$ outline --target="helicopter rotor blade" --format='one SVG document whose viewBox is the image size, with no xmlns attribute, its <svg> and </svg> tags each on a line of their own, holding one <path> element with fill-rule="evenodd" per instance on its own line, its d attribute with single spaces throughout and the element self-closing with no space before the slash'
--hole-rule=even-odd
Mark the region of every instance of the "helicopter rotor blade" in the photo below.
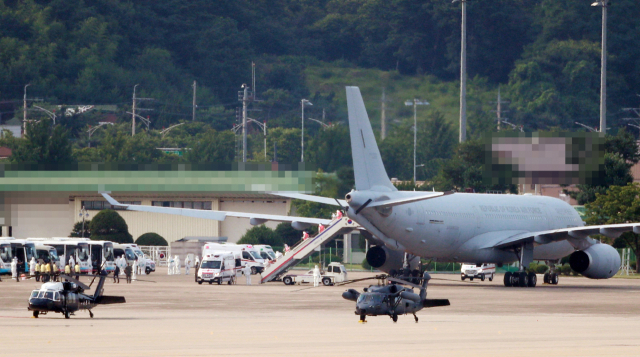
<svg viewBox="0 0 640 357">
<path fill-rule="evenodd" d="M 357 282 L 362 281 L 369 280 L 373 280 L 375 279 L 380 280 L 387 279 L 389 275 L 383 274 L 380 275 L 377 275 L 373 277 L 369 277 L 365 278 L 350 280 L 340 283 L 334 284 L 337 286 L 341 286 L 346 285 Z"/>
<path fill-rule="evenodd" d="M 76 285 L 84 290 L 89 290 L 90 288 L 90 287 L 70 276 L 69 275 L 61 274 L 60 277 L 61 279 L 65 279 L 76 284 Z"/>
</svg>

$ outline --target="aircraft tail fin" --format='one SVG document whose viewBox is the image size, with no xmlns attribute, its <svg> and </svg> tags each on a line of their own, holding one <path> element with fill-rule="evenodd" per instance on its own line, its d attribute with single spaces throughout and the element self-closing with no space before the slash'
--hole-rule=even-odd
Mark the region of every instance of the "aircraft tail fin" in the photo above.
<svg viewBox="0 0 640 357">
<path fill-rule="evenodd" d="M 366 110 L 360 91 L 359 87 L 346 87 L 348 110 L 350 134 L 356 190 L 360 191 L 362 190 L 385 191 L 398 191 L 391 182 L 386 172 Z"/>
</svg>

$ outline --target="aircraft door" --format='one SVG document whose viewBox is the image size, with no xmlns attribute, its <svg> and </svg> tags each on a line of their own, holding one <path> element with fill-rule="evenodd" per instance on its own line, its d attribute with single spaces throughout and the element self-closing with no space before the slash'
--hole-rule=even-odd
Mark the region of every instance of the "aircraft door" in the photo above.
<svg viewBox="0 0 640 357">
<path fill-rule="evenodd" d="M 420 204 L 418 204 L 417 213 L 417 222 L 415 222 L 419 225 L 424 225 L 425 223 L 426 218 L 424 207 Z"/>
</svg>

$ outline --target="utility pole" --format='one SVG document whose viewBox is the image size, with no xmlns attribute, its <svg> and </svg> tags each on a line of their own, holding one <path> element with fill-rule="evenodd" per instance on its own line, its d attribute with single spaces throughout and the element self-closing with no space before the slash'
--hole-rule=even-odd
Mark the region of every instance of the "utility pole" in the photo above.
<svg viewBox="0 0 640 357">
<path fill-rule="evenodd" d="M 310 106 L 314 105 L 311 102 L 306 99 L 302 99 L 301 102 L 301 116 L 302 120 L 301 131 L 301 162 L 304 162 L 304 111 L 305 105 L 310 105 Z"/>
<path fill-rule="evenodd" d="M 30 82 L 29 84 L 25 85 L 24 90 L 23 113 L 23 130 L 25 137 L 27 133 L 27 87 L 30 86 Z"/>
<path fill-rule="evenodd" d="M 193 86 L 193 102 L 192 107 L 193 105 L 192 112 L 192 120 L 194 123 L 196 116 L 196 106 L 197 108 L 196 101 L 196 90 L 197 84 L 195 80 L 194 79 Z"/>
<path fill-rule="evenodd" d="M 133 95 L 132 114 L 132 136 L 135 136 L 135 132 L 136 114 L 136 87 L 140 84 L 136 84 L 134 87 Z"/>
<path fill-rule="evenodd" d="M 252 60 L 252 85 L 253 95 L 253 99 L 256 99 L 256 83 L 255 79 L 256 71 L 256 66 L 254 62 Z"/>
<path fill-rule="evenodd" d="M 599 0 L 590 5 L 594 7 L 602 7 L 602 29 L 601 52 L 601 76 L 600 99 L 600 132 L 606 135 L 606 68 L 607 62 L 606 58 L 607 54 L 607 14 L 608 0 Z"/>
<path fill-rule="evenodd" d="M 429 102 L 422 100 L 414 98 L 413 100 L 404 101 L 406 106 L 413 106 L 414 112 L 414 125 L 413 129 L 414 133 L 414 140 L 413 163 L 413 181 L 415 186 L 416 180 L 416 168 L 417 166 L 416 162 L 417 140 L 417 105 L 429 105 Z"/>
<path fill-rule="evenodd" d="M 511 102 L 509 101 L 502 101 L 501 96 L 501 90 L 499 86 L 498 96 L 497 97 L 497 101 L 492 103 L 498 104 L 497 105 L 497 109 L 495 110 L 497 117 L 497 130 L 500 131 L 500 124 L 503 120 L 507 119 L 502 117 L 502 113 L 507 112 L 503 110 L 502 109 L 502 104 L 507 104 Z"/>
<path fill-rule="evenodd" d="M 247 113 L 248 91 L 249 87 L 243 84 L 243 96 L 242 103 L 243 101 L 242 120 L 242 133 L 243 153 L 243 162 L 246 162 L 247 139 Z"/>
<path fill-rule="evenodd" d="M 452 2 L 461 2 L 462 9 L 461 30 L 461 47 L 460 92 L 460 123 L 459 142 L 464 142 L 466 139 L 466 124 L 467 120 L 466 105 L 466 84 L 467 80 L 466 59 L 466 48 L 467 38 L 466 31 L 467 11 L 466 4 L 467 0 L 455 0 Z"/>
<path fill-rule="evenodd" d="M 383 86 L 382 90 L 381 107 L 381 138 L 384 140 L 386 137 L 386 98 L 385 89 Z"/>
</svg>

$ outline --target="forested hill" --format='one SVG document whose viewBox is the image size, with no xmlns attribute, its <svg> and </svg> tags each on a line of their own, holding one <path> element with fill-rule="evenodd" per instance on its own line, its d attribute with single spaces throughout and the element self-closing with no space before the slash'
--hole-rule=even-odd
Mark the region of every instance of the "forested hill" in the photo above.
<svg viewBox="0 0 640 357">
<path fill-rule="evenodd" d="M 3 0 L 0 5 L 0 100 L 21 100 L 25 83 L 31 83 L 29 94 L 54 104 L 109 104 L 130 103 L 133 86 L 138 83 L 140 96 L 154 98 L 165 106 L 163 112 L 168 114 L 154 122 L 161 126 L 178 119 L 169 113 L 189 111 L 192 81 L 198 81 L 198 102 L 205 115 L 216 116 L 214 107 L 235 105 L 240 84 L 250 83 L 251 61 L 258 63 L 258 95 L 273 106 L 295 107 L 299 100 L 320 90 L 308 87 L 304 70 L 310 64 L 332 63 L 336 66 L 356 66 L 398 72 L 403 75 L 430 75 L 441 81 L 456 81 L 459 66 L 460 6 L 447 0 L 235 0 L 231 1 L 191 0 L 132 1 L 117 0 Z M 501 83 L 511 102 L 511 119 L 532 128 L 555 126 L 566 127 L 575 120 L 597 124 L 601 9 L 590 6 L 591 0 L 468 0 L 468 60 L 470 77 L 479 76 L 493 90 Z M 620 108 L 639 106 L 635 93 L 640 92 L 640 36 L 640 4 L 634 0 L 617 0 L 609 8 L 609 114 L 613 126 L 621 117 Z"/>
</svg>

